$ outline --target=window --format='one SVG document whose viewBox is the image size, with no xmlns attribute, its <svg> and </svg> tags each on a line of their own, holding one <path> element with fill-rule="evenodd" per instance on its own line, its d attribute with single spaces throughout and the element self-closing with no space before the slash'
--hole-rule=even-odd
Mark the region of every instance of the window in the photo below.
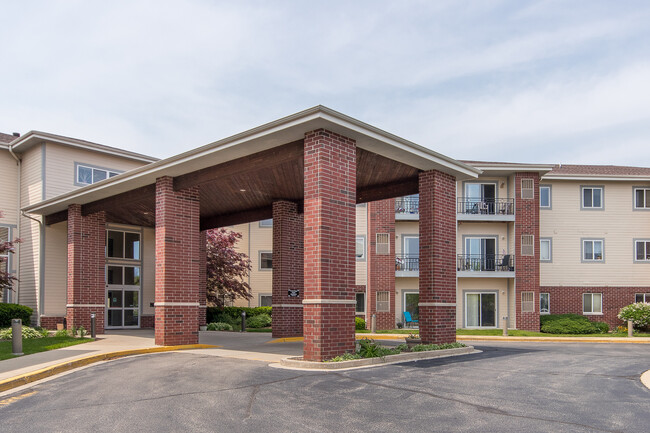
<svg viewBox="0 0 650 433">
<path fill-rule="evenodd" d="M 272 252 L 264 251 L 260 251 L 259 254 L 259 269 L 262 270 L 272 270 Z"/>
<path fill-rule="evenodd" d="M 603 209 L 603 187 L 592 187 L 582 187 L 582 209 Z"/>
<path fill-rule="evenodd" d="M 534 235 L 526 234 L 525 234 L 521 236 L 521 255 L 524 256 L 534 256 Z"/>
<path fill-rule="evenodd" d="M 0 272 L 9 272 L 10 268 L 9 263 L 10 255 L 7 251 L 5 254 L 0 254 Z M 0 227 L 0 243 L 8 242 L 11 238 L 10 231 L 11 229 L 7 227 Z"/>
<path fill-rule="evenodd" d="M 376 312 L 390 312 L 390 292 L 386 291 L 378 291 L 376 294 Z"/>
<path fill-rule="evenodd" d="M 357 261 L 363 261 L 365 260 L 366 250 L 366 246 L 365 244 L 366 240 L 365 236 L 361 235 L 360 236 L 356 236 L 355 249 L 355 256 Z"/>
<path fill-rule="evenodd" d="M 635 261 L 650 262 L 650 240 L 635 240 Z"/>
<path fill-rule="evenodd" d="M 550 209 L 551 207 L 551 186 L 545 185 L 544 186 L 540 186 L 540 208 Z"/>
<path fill-rule="evenodd" d="M 540 293 L 540 314 L 549 314 L 550 312 L 550 297 L 549 293 Z"/>
<path fill-rule="evenodd" d="M 634 197 L 635 203 L 634 205 L 635 209 L 650 209 L 650 188 L 634 188 Z"/>
<path fill-rule="evenodd" d="M 603 245 L 604 241 L 602 240 L 583 239 L 583 261 L 603 261 L 604 257 L 603 250 Z"/>
<path fill-rule="evenodd" d="M 140 260 L 140 233 L 111 230 L 107 230 L 106 257 L 111 258 L 122 258 L 127 259 Z"/>
<path fill-rule="evenodd" d="M 110 285 L 117 285 L 136 286 L 140 285 L 140 266 L 130 266 L 108 265 L 106 272 L 106 283 Z"/>
<path fill-rule="evenodd" d="M 531 291 L 521 292 L 521 311 L 524 312 L 533 312 L 535 311 L 534 306 L 534 292 Z"/>
<path fill-rule="evenodd" d="M 388 255 L 390 252 L 390 241 L 388 233 L 376 233 L 376 255 Z"/>
<path fill-rule="evenodd" d="M 112 170 L 106 169 L 86 165 L 76 164 L 76 184 L 89 185 L 111 177 L 117 176 L 120 172 Z"/>
<path fill-rule="evenodd" d="M 650 303 L 650 293 L 642 293 L 638 294 L 635 294 L 635 302 L 637 303 L 641 302 L 646 303 Z"/>
<path fill-rule="evenodd" d="M 540 238 L 540 262 L 552 262 L 552 238 Z"/>
<path fill-rule="evenodd" d="M 534 180 L 529 178 L 524 178 L 526 179 L 521 179 L 521 198 L 524 199 L 534 199 Z"/>
<path fill-rule="evenodd" d="M 475 327 L 480 327 L 493 328 L 497 327 L 497 301 L 495 293 L 466 293 L 465 300 L 465 319 L 466 327 L 470 328 Z"/>
<path fill-rule="evenodd" d="M 602 314 L 602 293 L 583 293 L 583 314 Z"/>
<path fill-rule="evenodd" d="M 259 299 L 259 306 L 262 307 L 271 307 L 272 305 L 272 295 L 266 294 L 260 294 Z"/>
<path fill-rule="evenodd" d="M 273 219 L 271 218 L 272 219 L 267 219 L 259 221 L 259 227 L 264 228 L 268 228 L 273 227 Z"/>
<path fill-rule="evenodd" d="M 359 292 L 355 294 L 356 304 L 355 309 L 355 313 L 360 314 L 366 313 L 365 312 L 365 293 L 361 292 Z"/>
</svg>

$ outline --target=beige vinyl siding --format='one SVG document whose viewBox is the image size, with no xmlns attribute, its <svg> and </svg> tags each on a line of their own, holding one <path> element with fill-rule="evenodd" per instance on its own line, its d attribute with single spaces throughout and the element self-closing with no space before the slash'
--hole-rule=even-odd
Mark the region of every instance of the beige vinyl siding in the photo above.
<svg viewBox="0 0 650 433">
<path fill-rule="evenodd" d="M 62 222 L 50 226 L 46 226 L 45 231 L 46 240 L 45 245 L 44 297 L 43 302 L 43 315 L 48 316 L 65 316 L 66 312 L 67 292 L 67 222 Z"/>
<path fill-rule="evenodd" d="M 151 303 L 155 302 L 155 229 L 151 228 L 142 228 L 142 276 L 141 280 L 142 294 L 142 315 L 153 315 L 155 312 L 155 308 L 151 307 Z"/>
<path fill-rule="evenodd" d="M 40 253 L 39 255 L 40 240 L 39 224 L 29 218 L 21 217 L 21 229 L 20 236 L 22 240 L 20 247 L 20 263 L 19 280 L 20 290 L 18 302 L 34 309 L 34 316 L 37 316 L 38 310 L 37 304 L 39 285 Z M 21 203 L 22 207 L 42 201 L 42 184 L 41 180 L 42 164 L 42 146 L 36 146 L 22 155 Z"/>
<path fill-rule="evenodd" d="M 414 235 L 419 236 L 419 221 L 396 221 L 395 228 L 395 250 L 396 256 L 402 255 L 403 245 L 403 237 L 405 236 Z"/>
<path fill-rule="evenodd" d="M 252 270 L 250 278 L 250 282 L 253 297 L 250 302 L 250 306 L 259 306 L 259 294 L 272 294 L 272 270 L 260 270 L 259 251 L 272 251 L 273 243 L 273 227 L 260 227 L 259 222 L 250 223 L 250 250 L 251 266 Z"/>
<path fill-rule="evenodd" d="M 252 225 L 259 225 L 259 222 L 256 222 L 248 224 L 239 224 L 234 226 L 226 227 L 226 229 L 231 230 L 242 235 L 242 237 L 235 246 L 235 250 L 238 252 L 242 252 L 252 259 L 249 249 L 250 230 Z M 251 285 L 253 297 L 250 301 L 250 306 L 254 307 L 258 305 L 258 295 L 254 287 Z M 249 305 L 249 300 L 240 298 L 235 300 L 233 305 L 245 307 Z M 253 273 L 256 271 L 251 264 L 251 271 L 249 276 L 246 281 L 250 283 Z"/>
<path fill-rule="evenodd" d="M 633 186 L 649 186 L 650 183 L 627 182 L 543 181 L 552 185 L 552 210 L 541 211 L 540 224 L 540 237 L 552 237 L 552 263 L 540 263 L 541 286 L 647 286 L 650 273 L 650 265 L 643 263 L 634 263 L 633 240 L 639 238 L 650 238 L 650 211 L 633 211 Z M 604 210 L 581 210 L 581 189 L 583 185 L 604 186 Z M 581 249 L 582 239 L 604 239 L 604 262 L 583 263 Z"/>
<path fill-rule="evenodd" d="M 76 176 L 75 169 L 75 163 L 85 164 L 98 167 L 121 172 L 130 170 L 137 167 L 144 165 L 142 162 L 134 161 L 114 156 L 82 149 L 75 148 L 54 143 L 46 143 L 46 162 L 45 166 L 46 176 L 46 197 L 48 199 L 80 187 L 79 185 L 75 185 Z"/>
<path fill-rule="evenodd" d="M 368 207 L 367 204 L 362 206 L 357 204 L 356 209 L 356 235 L 363 235 L 366 239 L 366 251 L 365 260 L 361 261 L 356 261 L 355 266 L 355 285 L 367 285 L 367 278 L 368 248 L 369 244 L 368 235 L 368 221 L 367 211 Z"/>
<path fill-rule="evenodd" d="M 18 165 L 7 149 L 0 148 L 0 211 L 2 214 L 2 218 L 0 218 L 0 224 L 4 224 L 17 225 L 18 211 Z"/>
<path fill-rule="evenodd" d="M 395 305 L 395 316 L 396 322 L 403 322 L 403 308 L 404 292 L 419 292 L 419 278 L 404 278 L 396 278 Z"/>
<path fill-rule="evenodd" d="M 465 327 L 465 292 L 497 292 L 497 315 L 496 328 L 502 327 L 502 317 L 507 315 L 507 296 L 506 298 L 508 280 L 504 278 L 459 278 L 457 281 L 457 296 L 456 319 L 456 327 L 461 328 Z M 512 292 L 510 292 L 510 305 L 512 314 L 509 316 L 514 318 L 514 300 L 512 296 Z M 512 320 L 509 326 L 513 326 Z"/>
</svg>

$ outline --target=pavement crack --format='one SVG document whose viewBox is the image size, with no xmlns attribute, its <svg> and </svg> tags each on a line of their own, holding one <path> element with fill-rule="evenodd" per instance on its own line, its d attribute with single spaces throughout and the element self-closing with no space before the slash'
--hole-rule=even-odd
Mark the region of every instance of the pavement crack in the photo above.
<svg viewBox="0 0 650 433">
<path fill-rule="evenodd" d="M 564 425 L 580 427 L 597 431 L 612 433 L 619 433 L 619 430 L 614 430 L 606 429 L 586 424 L 572 422 L 532 416 L 514 414 L 507 411 L 489 406 L 482 405 L 451 397 L 441 395 L 431 392 L 407 387 L 384 384 L 370 381 L 345 375 L 341 373 L 332 373 L 342 378 L 347 379 L 368 385 L 389 389 L 402 392 L 408 392 L 428 396 L 434 398 L 456 403 L 472 407 L 481 412 L 504 416 L 508 417 L 555 423 Z"/>
<path fill-rule="evenodd" d="M 255 385 L 253 388 L 247 409 L 246 416 L 246 418 L 251 418 L 252 414 L 252 408 L 256 398 L 256 396 L 260 389 L 260 385 Z"/>
</svg>

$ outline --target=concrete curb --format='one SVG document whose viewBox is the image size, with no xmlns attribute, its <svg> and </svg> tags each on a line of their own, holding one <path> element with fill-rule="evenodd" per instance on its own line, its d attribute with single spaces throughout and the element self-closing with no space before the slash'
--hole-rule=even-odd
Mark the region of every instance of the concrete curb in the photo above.
<svg viewBox="0 0 650 433">
<path fill-rule="evenodd" d="M 522 337 L 510 336 L 506 337 L 496 336 L 457 335 L 456 339 L 466 341 L 499 341 L 506 342 L 510 341 L 523 342 L 569 342 L 573 343 L 577 342 L 594 343 L 607 343 L 630 344 L 650 344 L 650 339 L 646 340 L 641 340 L 633 338 L 621 337 L 602 338 L 586 337 Z"/>
<path fill-rule="evenodd" d="M 335 362 L 324 362 L 304 361 L 301 356 L 281 359 L 280 366 L 287 368 L 305 370 L 326 370 L 326 371 L 347 369 L 389 364 L 411 361 L 470 354 L 476 351 L 471 346 L 461 348 L 447 349 L 432 351 L 402 353 L 394 355 L 388 355 L 384 357 L 372 358 Z"/>
<path fill-rule="evenodd" d="M 640 379 L 643 385 L 650 389 L 650 370 L 649 370 L 645 372 L 640 376 Z"/>
<path fill-rule="evenodd" d="M 94 363 L 109 360 L 135 355 L 183 350 L 197 349 L 216 348 L 221 346 L 201 344 L 195 344 L 193 345 L 165 346 L 140 349 L 135 349 L 118 351 L 102 353 L 68 361 L 18 376 L 0 381 L 0 392 L 6 391 L 21 386 L 58 374 Z"/>
</svg>

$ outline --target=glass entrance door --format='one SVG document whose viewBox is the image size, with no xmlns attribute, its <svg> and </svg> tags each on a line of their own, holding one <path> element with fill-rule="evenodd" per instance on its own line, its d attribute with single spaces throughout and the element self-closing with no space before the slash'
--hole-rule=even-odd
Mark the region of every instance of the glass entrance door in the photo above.
<svg viewBox="0 0 650 433">
<path fill-rule="evenodd" d="M 482 327 L 495 328 L 497 325 L 496 316 L 497 318 L 496 307 L 496 293 L 467 293 L 465 302 L 466 310 L 466 327 Z"/>
<path fill-rule="evenodd" d="M 107 268 L 107 280 L 106 303 L 107 312 L 106 317 L 106 328 L 136 328 L 140 326 L 140 305 L 139 301 L 140 297 L 140 267 L 134 266 L 109 265 Z"/>
<path fill-rule="evenodd" d="M 404 292 L 404 297 L 403 308 L 404 312 L 409 312 L 413 320 L 419 320 L 419 293 L 415 292 Z"/>
</svg>

